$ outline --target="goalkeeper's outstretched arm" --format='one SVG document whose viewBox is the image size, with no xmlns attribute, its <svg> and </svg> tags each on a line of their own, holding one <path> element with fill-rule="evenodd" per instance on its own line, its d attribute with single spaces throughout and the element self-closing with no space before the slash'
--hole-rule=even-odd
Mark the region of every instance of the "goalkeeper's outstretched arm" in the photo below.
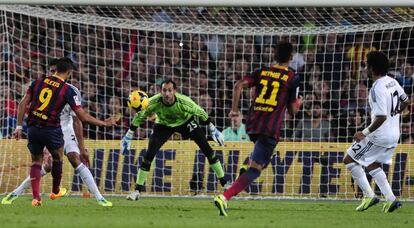
<svg viewBox="0 0 414 228">
<path fill-rule="evenodd" d="M 131 124 L 130 125 L 129 129 L 124 136 L 121 141 L 121 150 L 124 155 L 128 149 L 129 151 L 131 147 L 131 141 L 133 137 L 135 132 L 142 122 L 148 118 L 146 117 L 150 117 L 153 116 L 154 112 L 154 102 L 151 102 L 151 99 L 150 102 L 147 108 L 147 109 L 137 113 L 134 117 Z"/>
</svg>

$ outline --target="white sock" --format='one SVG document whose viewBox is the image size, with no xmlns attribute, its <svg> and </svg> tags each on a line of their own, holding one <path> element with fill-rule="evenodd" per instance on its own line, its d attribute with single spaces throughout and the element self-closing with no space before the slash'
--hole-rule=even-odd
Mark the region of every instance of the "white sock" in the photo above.
<svg viewBox="0 0 414 228">
<path fill-rule="evenodd" d="M 368 181 L 365 173 L 361 165 L 358 164 L 354 162 L 346 165 L 347 169 L 351 172 L 355 182 L 362 190 L 364 194 L 364 196 L 369 197 L 375 197 L 375 194 L 372 189 Z"/>
<path fill-rule="evenodd" d="M 393 193 L 388 181 L 385 173 L 381 168 L 377 168 L 377 169 L 372 170 L 369 172 L 370 174 L 374 179 L 379 188 L 380 188 L 381 192 L 385 197 L 387 201 L 395 201 L 396 199 L 395 195 Z"/>
<path fill-rule="evenodd" d="M 31 187 L 31 180 L 29 175 L 13 192 L 14 194 L 18 196 L 22 194 L 23 194 L 23 193 L 26 189 Z M 41 174 L 42 177 L 46 175 L 47 173 L 44 169 L 42 165 Z"/>
<path fill-rule="evenodd" d="M 77 172 L 78 172 L 81 178 L 86 185 L 87 185 L 90 192 L 96 196 L 94 197 L 98 200 L 100 200 L 104 199 L 104 198 L 99 191 L 99 190 L 89 169 L 82 163 L 74 170 Z"/>
</svg>

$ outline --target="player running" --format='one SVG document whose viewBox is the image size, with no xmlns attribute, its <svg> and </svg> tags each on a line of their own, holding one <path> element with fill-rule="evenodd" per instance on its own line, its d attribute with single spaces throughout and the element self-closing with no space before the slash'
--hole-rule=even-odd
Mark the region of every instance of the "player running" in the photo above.
<svg viewBox="0 0 414 228">
<path fill-rule="evenodd" d="M 240 96 L 243 88 L 251 87 L 255 87 L 257 96 L 254 101 L 251 107 L 246 124 L 246 128 L 250 138 L 255 144 L 248 170 L 240 175 L 230 188 L 225 191 L 224 194 L 216 196 L 214 199 L 215 206 L 219 209 L 219 215 L 223 216 L 227 216 L 227 202 L 234 196 L 241 192 L 260 176 L 261 172 L 269 163 L 280 136 L 280 131 L 281 125 L 287 107 L 290 114 L 294 115 L 298 110 L 302 103 L 301 98 L 296 98 L 296 93 L 300 79 L 289 67 L 289 63 L 292 58 L 292 45 L 289 43 L 279 43 L 276 47 L 276 56 L 279 64 L 269 67 L 262 68 L 236 82 L 233 92 L 232 109 L 229 116 L 234 117 L 240 115 L 239 106 Z"/>
<path fill-rule="evenodd" d="M 115 118 L 110 118 L 104 121 L 99 120 L 93 117 L 83 110 L 81 106 L 81 102 L 75 90 L 70 85 L 65 82 L 70 76 L 75 67 L 72 61 L 68 58 L 62 58 L 56 61 L 56 73 L 52 76 L 50 76 L 33 81 L 18 106 L 18 114 L 17 125 L 13 135 L 17 140 L 21 139 L 23 118 L 28 104 L 30 104 L 28 111 L 28 147 L 32 156 L 32 164 L 30 170 L 30 177 L 32 188 L 32 206 L 40 206 L 42 203 L 40 196 L 40 189 L 41 169 L 43 161 L 43 151 L 45 146 L 50 151 L 53 158 L 53 163 L 51 173 L 53 178 L 52 185 L 52 192 L 49 198 L 54 199 L 62 197 L 67 191 L 60 188 L 62 172 L 62 161 L 64 149 L 64 143 L 62 130 L 60 124 L 60 115 L 65 105 L 69 104 L 71 108 L 76 114 L 81 121 L 85 121 L 98 126 L 111 126 L 115 124 Z"/>
<path fill-rule="evenodd" d="M 371 51 L 367 57 L 367 67 L 368 75 L 373 81 L 373 85 L 369 93 L 369 104 L 371 108 L 371 115 L 372 123 L 362 131 L 356 132 L 354 136 L 355 141 L 347 151 L 344 161 L 347 168 L 351 173 L 355 181 L 362 190 L 364 195 L 362 202 L 356 209 L 358 211 L 363 211 L 379 202 L 368 181 L 364 170 L 362 166 L 366 167 L 368 172 L 373 178 L 380 189 L 386 200 L 382 210 L 386 213 L 391 212 L 401 207 L 401 203 L 396 199 L 388 182 L 385 173 L 382 169 L 382 164 L 391 164 L 393 152 L 398 143 L 400 135 L 400 112 L 406 108 L 410 102 L 403 89 L 396 80 L 387 75 L 389 63 L 388 59 L 384 53 L 377 51 Z"/>
<path fill-rule="evenodd" d="M 211 122 L 206 112 L 190 98 L 182 94 L 176 92 L 176 83 L 171 80 L 167 80 L 162 83 L 162 88 L 161 93 L 151 97 L 147 109 L 136 114 L 131 125 L 129 130 L 123 138 L 121 144 L 121 150 L 130 149 L 132 139 L 135 131 L 146 118 L 151 116 L 155 113 L 157 115 L 152 135 L 150 136 L 148 148 L 138 171 L 135 190 L 127 196 L 127 200 L 138 200 L 145 181 L 147 177 L 152 162 L 157 152 L 162 146 L 171 136 L 175 132 L 179 132 L 184 139 L 190 138 L 196 143 L 207 158 L 210 165 L 219 179 L 221 185 L 225 186 L 227 182 L 221 163 L 217 158 L 213 150 L 209 144 L 203 132 L 195 118 L 198 118 L 202 124 L 208 125 L 211 134 L 214 140 L 220 145 L 224 144 L 223 136 Z"/>
<path fill-rule="evenodd" d="M 90 192 L 94 195 L 100 206 L 112 206 L 111 202 L 106 200 L 101 194 L 88 167 L 89 160 L 89 156 L 84 146 L 83 125 L 71 108 L 67 103 L 60 116 L 60 122 L 64 140 L 64 152 L 75 171 L 75 173 L 79 174 L 83 182 L 87 185 Z M 30 176 L 28 176 L 19 186 L 5 197 L 1 202 L 3 204 L 10 204 L 22 194 L 31 184 Z M 42 177 L 51 171 L 51 154 L 46 150 L 43 151 L 43 165 L 41 171 L 41 175 Z M 71 84 L 69 84 L 76 93 L 78 97 L 77 99 L 81 100 L 81 96 L 79 90 Z M 67 189 L 62 188 L 61 189 L 63 196 Z M 55 195 L 51 195 L 52 198 L 55 199 Z M 88 163 L 85 166 L 84 162 Z"/>
</svg>

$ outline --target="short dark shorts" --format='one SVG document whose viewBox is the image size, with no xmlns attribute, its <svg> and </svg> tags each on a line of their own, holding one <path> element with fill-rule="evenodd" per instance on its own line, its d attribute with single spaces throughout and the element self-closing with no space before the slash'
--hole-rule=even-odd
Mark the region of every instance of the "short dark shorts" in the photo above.
<svg viewBox="0 0 414 228">
<path fill-rule="evenodd" d="M 275 148 L 278 142 L 275 138 L 265 135 L 261 134 L 259 135 L 255 135 L 251 134 L 253 135 L 249 135 L 251 140 L 255 143 L 254 149 L 252 155 L 251 160 L 255 161 L 258 164 L 265 166 L 267 166 L 271 159 Z"/>
<path fill-rule="evenodd" d="M 44 147 L 45 147 L 49 150 L 55 150 L 63 146 L 64 144 L 63 134 L 61 128 L 42 128 L 34 126 L 29 126 L 28 131 L 28 148 L 33 155 L 38 155 L 43 153 Z"/>
</svg>

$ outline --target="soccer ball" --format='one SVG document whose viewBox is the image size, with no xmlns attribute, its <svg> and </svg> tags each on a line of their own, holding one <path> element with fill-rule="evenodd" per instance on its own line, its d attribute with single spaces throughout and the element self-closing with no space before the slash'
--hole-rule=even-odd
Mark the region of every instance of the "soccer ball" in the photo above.
<svg viewBox="0 0 414 228">
<path fill-rule="evenodd" d="M 149 102 L 149 98 L 147 94 L 144 92 L 140 90 L 136 90 L 132 92 L 131 92 L 128 99 L 127 103 L 129 108 L 131 108 L 138 112 L 144 110 L 148 107 Z"/>
</svg>

